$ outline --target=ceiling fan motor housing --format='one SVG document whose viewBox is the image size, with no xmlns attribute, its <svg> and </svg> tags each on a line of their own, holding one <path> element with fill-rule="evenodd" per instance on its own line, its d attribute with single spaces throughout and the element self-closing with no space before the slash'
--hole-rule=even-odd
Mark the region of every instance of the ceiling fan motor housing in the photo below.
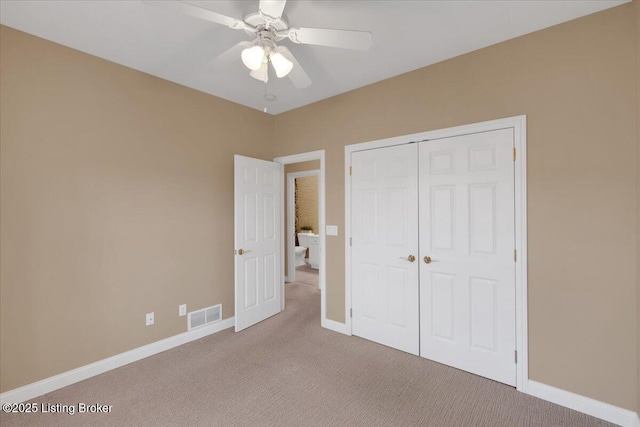
<svg viewBox="0 0 640 427">
<path fill-rule="evenodd" d="M 262 29 L 257 34 L 257 44 L 262 46 L 268 54 L 271 51 L 275 50 L 275 36 L 270 30 Z"/>
<path fill-rule="evenodd" d="M 285 31 L 289 29 L 288 22 L 286 16 L 284 15 L 277 20 L 271 20 L 267 21 L 259 12 L 255 12 L 248 15 L 244 17 L 244 22 L 250 26 L 254 28 L 258 29 L 258 33 L 264 30 L 271 32 L 274 37 L 276 32 Z M 255 32 L 250 29 L 245 29 L 246 33 L 250 35 L 255 35 Z"/>
</svg>

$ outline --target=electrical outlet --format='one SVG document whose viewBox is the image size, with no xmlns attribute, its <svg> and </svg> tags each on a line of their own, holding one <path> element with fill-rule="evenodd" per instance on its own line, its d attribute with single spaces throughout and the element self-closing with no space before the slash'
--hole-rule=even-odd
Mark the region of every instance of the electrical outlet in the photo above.
<svg viewBox="0 0 640 427">
<path fill-rule="evenodd" d="M 179 316 L 185 316 L 187 313 L 187 308 L 186 304 L 182 304 L 180 305 L 179 306 Z"/>
<path fill-rule="evenodd" d="M 154 312 L 152 312 L 146 314 L 146 326 L 149 326 L 154 324 Z"/>
</svg>

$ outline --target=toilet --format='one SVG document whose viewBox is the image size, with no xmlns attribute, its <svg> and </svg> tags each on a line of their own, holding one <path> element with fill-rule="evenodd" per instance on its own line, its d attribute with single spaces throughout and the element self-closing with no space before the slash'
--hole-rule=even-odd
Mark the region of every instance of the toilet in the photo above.
<svg viewBox="0 0 640 427">
<path fill-rule="evenodd" d="M 297 267 L 306 265 L 305 264 L 305 257 L 307 249 L 306 247 L 300 246 L 295 246 L 295 266 Z"/>
<path fill-rule="evenodd" d="M 309 259 L 305 260 L 303 254 L 303 262 L 313 269 L 319 269 L 319 235 L 311 233 L 298 233 L 297 235 L 299 244 L 306 250 L 308 247 L 309 251 Z M 298 249 L 296 246 L 296 252 Z"/>
</svg>

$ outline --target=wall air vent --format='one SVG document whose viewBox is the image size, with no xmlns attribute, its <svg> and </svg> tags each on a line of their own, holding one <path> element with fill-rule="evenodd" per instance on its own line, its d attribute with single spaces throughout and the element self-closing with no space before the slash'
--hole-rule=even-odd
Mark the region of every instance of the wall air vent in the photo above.
<svg viewBox="0 0 640 427">
<path fill-rule="evenodd" d="M 188 330 L 196 329 L 213 323 L 219 322 L 222 318 L 222 304 L 216 305 L 188 313 Z"/>
</svg>

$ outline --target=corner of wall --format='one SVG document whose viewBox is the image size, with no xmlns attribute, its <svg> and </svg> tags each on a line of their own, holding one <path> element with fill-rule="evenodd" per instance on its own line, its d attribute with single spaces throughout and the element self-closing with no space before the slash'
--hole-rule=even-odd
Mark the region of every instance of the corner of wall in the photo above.
<svg viewBox="0 0 640 427">
<path fill-rule="evenodd" d="M 636 194 L 636 257 L 636 280 L 637 284 L 636 297 L 636 316 L 637 320 L 636 327 L 636 373 L 637 377 L 636 398 L 636 412 L 640 413 L 640 0 L 635 0 L 635 31 L 636 35 L 635 44 L 636 68 L 636 95 Z"/>
<path fill-rule="evenodd" d="M 277 131 L 277 126 L 278 122 L 277 117 L 276 115 L 270 115 L 269 119 L 270 123 L 270 128 L 269 141 L 274 157 L 278 155 L 276 152 L 277 144 L 277 137 L 276 139 Z"/>
</svg>

